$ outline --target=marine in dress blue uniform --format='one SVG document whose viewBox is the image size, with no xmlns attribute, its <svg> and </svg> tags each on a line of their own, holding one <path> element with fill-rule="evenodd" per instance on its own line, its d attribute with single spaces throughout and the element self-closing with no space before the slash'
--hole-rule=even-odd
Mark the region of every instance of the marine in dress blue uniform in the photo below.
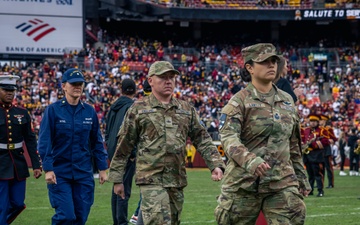
<svg viewBox="0 0 360 225">
<path fill-rule="evenodd" d="M 35 178 L 39 178 L 41 175 L 41 167 L 40 158 L 36 149 L 36 137 L 32 129 L 31 122 L 31 118 L 27 110 L 12 104 L 17 87 L 16 82 L 21 77 L 10 75 L 0 75 L 0 224 L 5 225 L 10 224 L 26 207 L 24 203 L 26 186 L 26 178 L 30 176 L 27 163 L 24 154 L 23 142 L 24 142 L 30 157 Z"/>
<path fill-rule="evenodd" d="M 99 174 L 99 183 L 104 183 L 106 179 L 107 159 L 107 154 L 104 148 L 97 115 L 93 107 L 80 101 L 80 97 L 83 91 L 85 81 L 81 71 L 73 68 L 66 71 L 62 77 L 62 88 L 65 94 L 64 98 L 48 106 L 45 111 L 40 127 L 39 136 L 38 147 L 43 164 L 43 168 L 46 173 L 45 178 L 48 185 L 49 198 L 52 206 L 55 210 L 55 214 L 52 218 L 52 224 L 61 224 L 82 225 L 86 223 L 90 210 L 94 200 L 94 182 L 92 166 L 92 156 L 100 171 Z"/>
</svg>

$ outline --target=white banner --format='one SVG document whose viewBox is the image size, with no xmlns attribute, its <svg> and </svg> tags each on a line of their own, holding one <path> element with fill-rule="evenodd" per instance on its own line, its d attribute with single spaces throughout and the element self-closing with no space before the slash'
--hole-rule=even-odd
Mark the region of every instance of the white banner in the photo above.
<svg viewBox="0 0 360 225">
<path fill-rule="evenodd" d="M 0 28 L 1 32 L 0 39 L 0 53 L 7 54 L 21 54 L 62 55 L 65 49 L 75 49 L 80 50 L 83 45 L 83 21 L 82 17 L 78 18 L 64 17 L 54 17 L 32 16 L 8 15 L 0 15 Z"/>
<path fill-rule="evenodd" d="M 67 16 L 82 17 L 83 13 L 82 9 L 83 7 L 83 0 L 38 0 L 34 1 L 22 0 L 0 0 L 0 14 L 21 14 L 25 15 L 60 16 Z"/>
</svg>

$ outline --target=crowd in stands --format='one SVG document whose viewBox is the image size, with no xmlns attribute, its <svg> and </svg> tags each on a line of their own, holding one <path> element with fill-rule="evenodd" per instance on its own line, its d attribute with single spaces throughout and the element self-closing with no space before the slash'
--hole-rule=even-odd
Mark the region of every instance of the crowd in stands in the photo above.
<svg viewBox="0 0 360 225">
<path fill-rule="evenodd" d="M 60 61 L 15 65 L 1 64 L 1 71 L 21 76 L 20 88 L 15 99 L 16 103 L 28 109 L 33 117 L 34 129 L 38 130 L 45 107 L 61 97 L 61 75 L 68 67 L 77 67 L 83 70 L 86 79 L 85 90 L 82 99 L 94 106 L 103 129 L 106 114 L 110 106 L 120 95 L 121 80 L 128 78 L 134 79 L 139 91 L 137 98 L 142 98 L 143 94 L 142 86 L 151 63 L 157 60 L 171 60 L 181 73 L 177 78 L 177 85 L 173 96 L 193 103 L 215 140 L 217 139 L 218 119 L 220 111 L 232 95 L 246 86 L 239 74 L 239 70 L 243 63 L 241 56 L 241 46 L 233 46 L 229 44 L 219 45 L 213 45 L 201 44 L 192 46 L 197 53 L 191 56 L 184 53 L 178 55 L 175 50 L 190 46 L 185 45 L 176 46 L 170 41 L 164 43 L 154 40 L 148 40 L 132 37 L 110 37 L 102 35 L 98 38 L 104 41 L 105 45 L 95 46 L 86 45 L 80 52 L 72 52 L 64 55 L 64 59 Z M 295 48 L 287 46 L 277 46 L 279 50 L 289 61 L 289 69 L 287 78 L 294 87 L 302 87 L 303 93 L 297 105 L 302 121 L 307 122 L 306 117 L 312 112 L 329 114 L 334 125 L 346 131 L 355 126 L 360 127 L 360 116 L 359 112 L 360 98 L 360 61 L 359 57 L 360 45 L 354 44 L 350 47 L 337 49 L 341 65 L 329 69 L 323 64 L 311 66 L 312 56 L 301 56 Z M 328 100 L 320 101 L 321 93 L 328 93 Z M 305 70 L 294 67 L 300 63 L 309 67 Z M 325 80 L 330 86 L 324 86 Z"/>
<path fill-rule="evenodd" d="M 150 0 L 144 0 L 144 2 L 150 2 L 168 7 L 180 7 L 203 8 L 226 9 L 242 9 L 246 10 L 253 9 L 310 9 L 315 8 L 318 3 L 316 0 Z M 359 8 L 360 6 L 359 2 L 355 0 L 336 0 L 331 2 L 327 1 L 322 7 L 329 8 Z"/>
</svg>

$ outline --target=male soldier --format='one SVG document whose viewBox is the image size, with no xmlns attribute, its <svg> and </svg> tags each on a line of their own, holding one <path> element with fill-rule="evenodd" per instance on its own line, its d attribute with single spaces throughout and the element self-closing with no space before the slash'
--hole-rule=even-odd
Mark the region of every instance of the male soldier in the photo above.
<svg viewBox="0 0 360 225">
<path fill-rule="evenodd" d="M 207 131 L 201 123 L 194 107 L 184 101 L 175 99 L 173 95 L 175 84 L 175 76 L 180 73 L 167 61 L 158 61 L 151 64 L 147 77 L 149 83 L 152 89 L 152 93 L 141 100 L 134 103 L 128 111 L 118 134 L 119 138 L 115 154 L 110 165 L 109 180 L 114 183 L 114 192 L 124 198 L 123 176 L 127 161 L 133 148 L 137 145 L 136 169 L 135 182 L 139 186 L 142 197 L 141 208 L 144 225 L 152 224 L 173 225 L 179 224 L 184 200 L 183 188 L 187 185 L 185 162 L 185 147 L 187 138 L 190 137 L 193 143 L 204 159 L 211 172 L 213 181 L 220 181 L 223 175 L 224 164 L 218 151 Z"/>
<path fill-rule="evenodd" d="M 20 79 L 20 77 L 11 75 L 0 75 L 0 194 L 0 224 L 5 225 L 10 224 L 26 207 L 24 203 L 26 186 L 26 179 L 29 175 L 28 166 L 24 156 L 23 142 L 25 142 L 28 153 L 30 157 L 35 179 L 39 178 L 41 175 L 41 167 L 40 158 L 36 149 L 36 137 L 31 125 L 31 118 L 27 110 L 19 107 L 12 104 L 16 89 L 17 91 L 16 81 Z"/>
<path fill-rule="evenodd" d="M 325 147 L 323 152 L 324 154 L 324 173 L 326 170 L 328 181 L 328 186 L 325 188 L 333 188 L 334 186 L 334 173 L 333 166 L 332 161 L 333 163 L 332 149 L 331 147 L 337 140 L 336 136 L 335 136 L 333 128 L 330 125 L 329 117 L 323 114 L 320 117 L 319 125 L 323 128 L 328 131 L 328 137 L 331 145 Z"/>
<path fill-rule="evenodd" d="M 317 184 L 318 193 L 317 197 L 324 197 L 323 184 L 323 170 L 324 156 L 323 152 L 326 147 L 331 145 L 330 144 L 328 132 L 326 129 L 319 126 L 320 117 L 315 114 L 309 114 L 310 127 L 304 128 L 303 134 L 303 138 L 302 142 L 306 145 L 306 149 L 304 149 L 304 162 L 305 162 L 309 180 L 312 189 L 313 191 L 314 185 L 315 180 Z M 312 191 L 309 195 L 313 195 Z"/>
</svg>

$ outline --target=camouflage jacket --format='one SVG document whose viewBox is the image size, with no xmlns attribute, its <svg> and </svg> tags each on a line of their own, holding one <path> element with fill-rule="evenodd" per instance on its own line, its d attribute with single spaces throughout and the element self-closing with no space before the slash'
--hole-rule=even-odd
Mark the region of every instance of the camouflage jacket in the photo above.
<svg viewBox="0 0 360 225">
<path fill-rule="evenodd" d="M 247 87 L 234 95 L 223 109 L 220 118 L 220 133 L 222 145 L 229 160 L 225 172 L 222 187 L 223 191 L 236 192 L 239 188 L 252 192 L 256 192 L 263 193 L 275 191 L 291 186 L 295 186 L 310 189 L 302 161 L 300 129 L 299 119 L 291 96 L 279 89 L 274 84 L 275 92 L 273 104 L 261 99 L 259 94 L 251 82 Z M 260 178 L 254 175 L 257 166 L 265 161 L 272 167 L 265 176 Z"/>
<path fill-rule="evenodd" d="M 196 149 L 201 155 L 210 170 L 212 170 L 217 167 L 224 168 L 224 164 L 220 155 L 210 136 L 202 125 L 200 120 L 194 108 L 190 106 L 187 102 L 172 98 L 171 102 L 166 106 L 159 101 L 152 94 L 140 101 L 136 101 L 129 109 L 126 115 L 118 134 L 119 137 L 115 154 L 110 166 L 109 179 L 110 182 L 119 183 L 123 181 L 124 170 L 129 156 L 133 148 L 137 145 L 136 170 L 135 181 L 137 185 L 146 184 L 154 184 L 161 185 L 165 187 L 183 187 L 187 185 L 185 164 L 186 152 L 186 143 L 187 137 L 190 137 Z"/>
</svg>

